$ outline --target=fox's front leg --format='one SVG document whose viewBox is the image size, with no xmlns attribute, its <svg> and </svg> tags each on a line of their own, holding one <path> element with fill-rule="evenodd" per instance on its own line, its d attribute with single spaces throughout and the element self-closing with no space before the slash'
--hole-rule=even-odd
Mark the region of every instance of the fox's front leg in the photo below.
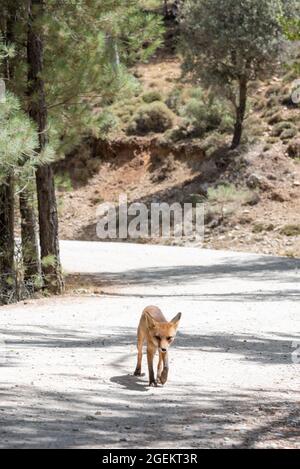
<svg viewBox="0 0 300 469">
<path fill-rule="evenodd" d="M 159 352 L 159 359 L 157 371 L 157 381 L 160 382 L 161 382 L 161 376 L 163 369 L 163 356 L 162 352 Z"/>
<path fill-rule="evenodd" d="M 161 384 L 165 384 L 167 380 L 168 376 L 169 366 L 168 356 L 168 352 L 164 352 L 166 353 L 162 353 L 163 369 L 161 373 L 159 378 L 161 383 Z"/>
<path fill-rule="evenodd" d="M 149 348 L 148 346 L 147 351 L 148 368 L 149 372 L 149 386 L 157 386 L 157 382 L 155 379 L 154 374 L 153 363 L 155 352 L 156 351 L 152 348 Z"/>
<path fill-rule="evenodd" d="M 142 376 L 141 368 L 142 366 L 142 359 L 143 349 L 144 337 L 141 331 L 139 329 L 138 332 L 138 337 L 137 348 L 138 352 L 137 357 L 137 363 L 136 368 L 134 374 L 136 376 Z"/>
</svg>

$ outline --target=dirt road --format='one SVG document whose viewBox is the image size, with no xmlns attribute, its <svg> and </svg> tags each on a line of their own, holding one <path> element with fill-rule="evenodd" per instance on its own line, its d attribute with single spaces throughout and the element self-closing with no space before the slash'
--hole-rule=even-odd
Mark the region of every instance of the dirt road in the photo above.
<svg viewBox="0 0 300 469">
<path fill-rule="evenodd" d="M 38 300 L 0 308 L 0 448 L 135 448 L 285 447 L 290 448 L 300 447 L 300 387 L 299 370 L 300 354 L 296 349 L 300 347 L 299 320 L 299 261 L 253 255 L 196 249 L 125 244 L 62 242 L 63 267 L 68 271 L 91 275 L 102 284 L 103 294 Z M 184 314 L 176 342 L 170 352 L 170 376 L 165 387 L 151 388 L 147 387 L 147 376 L 138 379 L 132 376 L 135 365 L 135 332 L 141 310 L 148 304 L 158 304 L 169 318 L 180 310 Z"/>
</svg>

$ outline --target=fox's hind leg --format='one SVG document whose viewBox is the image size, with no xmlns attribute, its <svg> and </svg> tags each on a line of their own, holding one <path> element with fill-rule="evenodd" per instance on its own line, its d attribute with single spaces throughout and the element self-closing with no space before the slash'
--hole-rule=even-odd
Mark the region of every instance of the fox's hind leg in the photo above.
<svg viewBox="0 0 300 469">
<path fill-rule="evenodd" d="M 136 368 L 134 374 L 136 376 L 142 376 L 142 371 L 141 373 L 142 365 L 142 357 L 143 351 L 144 335 L 140 329 L 139 327 L 138 331 L 137 350 L 138 350 L 137 357 L 137 363 Z"/>
</svg>

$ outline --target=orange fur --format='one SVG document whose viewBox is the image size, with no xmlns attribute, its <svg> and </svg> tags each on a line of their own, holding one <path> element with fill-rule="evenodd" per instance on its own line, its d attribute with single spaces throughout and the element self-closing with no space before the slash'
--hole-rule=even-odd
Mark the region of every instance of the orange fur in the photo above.
<svg viewBox="0 0 300 469">
<path fill-rule="evenodd" d="M 157 386 L 157 383 L 165 384 L 167 380 L 169 367 L 168 360 L 168 352 L 169 346 L 173 343 L 177 330 L 181 316 L 180 312 L 169 322 L 168 322 L 159 308 L 155 306 L 148 306 L 143 311 L 139 324 L 137 334 L 137 346 L 138 352 L 136 369 L 134 374 L 137 376 L 141 376 L 143 345 L 145 341 L 147 345 L 147 356 L 149 376 L 149 386 Z M 159 351 L 159 359 L 157 373 L 157 379 L 154 377 L 153 362 L 154 357 L 157 351 Z"/>
</svg>

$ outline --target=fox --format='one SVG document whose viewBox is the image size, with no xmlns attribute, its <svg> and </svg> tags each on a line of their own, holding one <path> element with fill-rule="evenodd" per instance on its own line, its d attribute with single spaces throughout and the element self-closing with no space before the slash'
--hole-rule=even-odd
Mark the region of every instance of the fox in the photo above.
<svg viewBox="0 0 300 469">
<path fill-rule="evenodd" d="M 149 376 L 149 387 L 157 387 L 158 383 L 163 385 L 167 382 L 169 369 L 168 354 L 168 350 L 170 346 L 174 341 L 181 317 L 183 313 L 179 313 L 169 322 L 168 322 L 160 309 L 155 306 L 148 306 L 143 310 L 137 330 L 137 364 L 134 373 L 135 376 L 142 376 L 142 365 L 143 345 L 146 340 L 147 347 L 147 357 Z M 159 352 L 159 359 L 157 371 L 157 378 L 155 379 L 153 364 L 154 357 L 157 351 Z"/>
</svg>

